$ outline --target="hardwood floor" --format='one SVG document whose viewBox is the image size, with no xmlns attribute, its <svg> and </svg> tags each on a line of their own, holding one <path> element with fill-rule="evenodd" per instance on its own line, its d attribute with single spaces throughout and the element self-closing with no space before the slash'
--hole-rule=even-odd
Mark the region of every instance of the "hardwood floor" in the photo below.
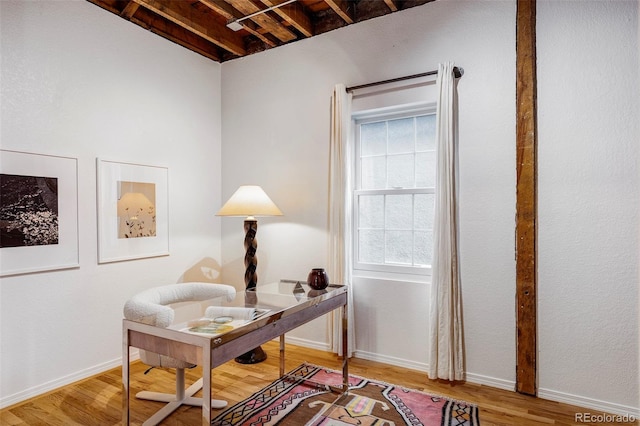
<svg viewBox="0 0 640 426">
<path fill-rule="evenodd" d="M 575 422 L 575 413 L 590 412 L 595 415 L 596 411 L 526 396 L 511 392 L 469 383 L 452 384 L 428 380 L 425 373 L 361 359 L 351 359 L 350 364 L 350 373 L 473 403 L 479 406 L 481 426 L 502 425 L 573 425 L 584 424 Z M 15 425 L 115 425 L 121 423 L 121 368 L 116 368 L 109 371 L 4 409 L 0 413 L 0 424 L 4 426 Z M 269 356 L 267 361 L 254 365 L 241 365 L 232 361 L 214 370 L 213 375 L 215 398 L 225 399 L 232 405 L 278 378 L 278 342 L 270 342 L 262 346 Z M 173 370 L 153 369 L 145 376 L 146 365 L 136 361 L 131 367 L 131 389 L 133 394 L 141 390 L 153 390 L 163 392 L 173 392 L 175 388 Z M 286 371 L 293 369 L 303 362 L 307 362 L 339 370 L 342 363 L 334 354 L 287 344 Z M 201 408 L 182 406 L 161 424 L 166 425 L 199 425 Z M 132 424 L 140 424 L 161 407 L 161 403 L 138 400 L 131 398 Z M 201 370 L 196 368 L 186 372 L 186 381 L 189 385 L 200 377 Z"/>
</svg>

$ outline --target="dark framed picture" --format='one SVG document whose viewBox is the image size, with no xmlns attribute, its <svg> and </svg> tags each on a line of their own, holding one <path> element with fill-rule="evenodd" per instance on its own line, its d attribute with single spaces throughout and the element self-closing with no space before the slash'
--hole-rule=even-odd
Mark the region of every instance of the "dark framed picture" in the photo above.
<svg viewBox="0 0 640 426">
<path fill-rule="evenodd" d="M 0 275 L 4 276 L 51 270 L 79 267 L 78 234 L 78 202 L 77 159 L 73 158 L 5 150 L 0 150 L 0 252 L 2 259 L 0 263 Z"/>
</svg>

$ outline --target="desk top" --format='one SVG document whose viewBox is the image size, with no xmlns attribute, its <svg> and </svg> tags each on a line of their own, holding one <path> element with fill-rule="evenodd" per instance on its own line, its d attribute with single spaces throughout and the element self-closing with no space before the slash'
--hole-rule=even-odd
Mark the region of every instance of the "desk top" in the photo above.
<svg viewBox="0 0 640 426">
<path fill-rule="evenodd" d="M 238 292 L 232 297 L 228 298 L 224 296 L 206 300 L 193 302 L 183 302 L 169 305 L 174 311 L 174 319 L 168 329 L 189 335 L 215 339 L 216 344 L 232 339 L 268 324 L 272 323 L 346 293 L 346 286 L 338 285 L 329 285 L 325 290 L 313 290 L 304 281 L 282 280 L 274 283 L 260 284 L 254 289 Z"/>
</svg>

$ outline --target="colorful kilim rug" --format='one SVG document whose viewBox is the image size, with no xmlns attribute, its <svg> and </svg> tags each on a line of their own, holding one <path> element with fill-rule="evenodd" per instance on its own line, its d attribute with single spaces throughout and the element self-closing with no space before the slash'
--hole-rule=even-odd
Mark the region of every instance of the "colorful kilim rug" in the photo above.
<svg viewBox="0 0 640 426">
<path fill-rule="evenodd" d="M 475 405 L 434 396 L 390 384 L 350 375 L 350 392 L 343 396 L 329 390 L 326 385 L 337 386 L 342 385 L 342 373 L 309 364 L 303 364 L 282 378 L 277 380 L 248 398 L 222 412 L 213 419 L 212 426 L 265 426 L 269 425 L 292 426 L 336 426 L 351 425 L 376 426 L 409 425 L 440 426 L 479 426 L 478 410 Z"/>
</svg>

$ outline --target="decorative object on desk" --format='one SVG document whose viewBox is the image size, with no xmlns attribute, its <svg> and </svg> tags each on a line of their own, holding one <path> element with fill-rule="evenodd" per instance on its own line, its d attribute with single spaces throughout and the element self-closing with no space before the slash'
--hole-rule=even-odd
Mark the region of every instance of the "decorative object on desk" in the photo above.
<svg viewBox="0 0 640 426">
<path fill-rule="evenodd" d="M 0 276 L 5 276 L 60 269 L 74 268 L 79 266 L 78 230 L 78 200 L 77 159 L 71 158 L 4 150 L 0 150 L 0 255 L 3 259 L 0 263 Z"/>
<path fill-rule="evenodd" d="M 254 217 L 261 216 L 279 216 L 284 215 L 268 196 L 260 186 L 252 185 L 244 185 L 239 187 L 236 191 L 222 207 L 217 213 L 218 216 L 235 216 L 246 217 L 244 224 L 245 237 L 244 241 L 244 245 L 246 253 L 244 258 L 245 272 L 244 278 L 246 290 L 252 290 L 256 288 L 258 278 L 257 273 L 257 241 L 256 237 L 257 229 L 257 221 Z M 261 362 L 266 359 L 266 353 L 259 347 L 237 358 L 236 361 L 240 363 L 251 364 Z M 252 297 L 251 292 L 246 292 L 246 297 Z"/>
<path fill-rule="evenodd" d="M 316 290 L 320 290 L 324 289 L 328 286 L 329 282 L 328 276 L 326 272 L 323 268 L 313 268 L 308 275 L 307 279 L 307 283 L 312 289 Z"/>
<path fill-rule="evenodd" d="M 168 168 L 162 167 L 107 161 L 98 159 L 97 164 L 98 198 L 98 263 L 104 263 L 150 257 L 169 255 L 168 196 Z"/>
<path fill-rule="evenodd" d="M 304 295 L 305 297 L 306 292 L 299 280 L 298 282 L 297 280 L 295 287 L 293 289 L 293 293 L 297 301 L 301 300 Z"/>
<path fill-rule="evenodd" d="M 308 364 L 304 364 L 244 400 L 226 409 L 212 420 L 212 426 L 238 426 L 252 424 L 268 424 L 274 426 L 322 425 L 326 424 L 339 425 L 359 424 L 364 425 L 380 424 L 411 425 L 480 426 L 478 408 L 474 405 L 404 388 L 391 384 L 350 375 L 349 380 L 350 388 L 349 393 L 336 400 L 337 395 L 329 390 L 328 386 L 342 386 L 342 372 Z"/>
</svg>

